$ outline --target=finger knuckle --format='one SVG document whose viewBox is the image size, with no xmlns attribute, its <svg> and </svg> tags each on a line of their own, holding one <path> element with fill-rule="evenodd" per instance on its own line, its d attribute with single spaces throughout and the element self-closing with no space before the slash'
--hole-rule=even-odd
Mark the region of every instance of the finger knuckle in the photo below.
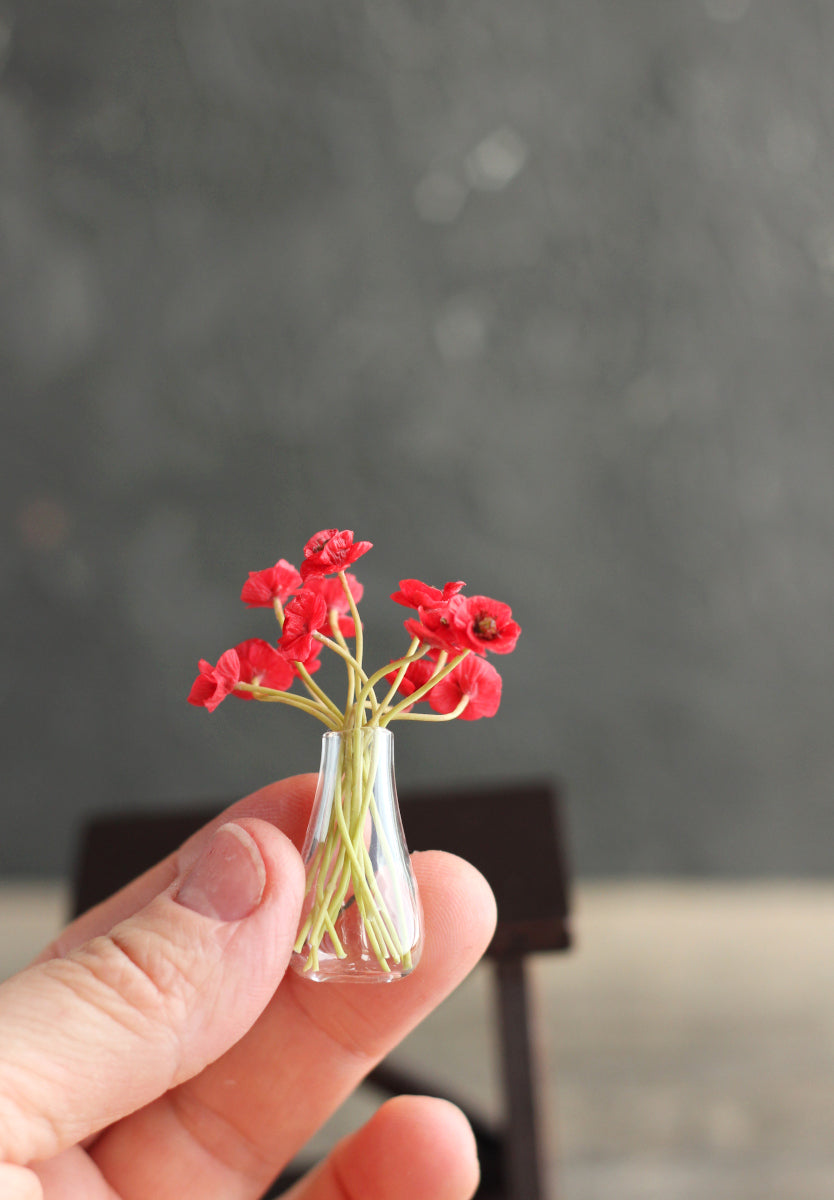
<svg viewBox="0 0 834 1200">
<path fill-rule="evenodd" d="M 143 1033 L 150 1024 L 168 1029 L 176 1027 L 192 1001 L 198 986 L 184 958 L 166 938 L 152 931 L 126 931 L 116 928 L 108 934 L 96 938 L 63 961 L 67 967 L 63 980 L 77 995 L 134 1032 Z"/>
</svg>

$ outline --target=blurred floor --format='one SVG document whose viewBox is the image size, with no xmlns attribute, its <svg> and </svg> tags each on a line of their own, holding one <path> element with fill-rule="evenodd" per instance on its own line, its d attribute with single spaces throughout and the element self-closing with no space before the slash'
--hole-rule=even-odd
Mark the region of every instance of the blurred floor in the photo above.
<svg viewBox="0 0 834 1200">
<path fill-rule="evenodd" d="M 565 1200 L 830 1200 L 834 1188 L 834 884 L 586 884 L 577 889 L 577 952 L 536 961 L 532 968 L 554 1189 Z M 434 1076 L 490 1114 L 500 1113 L 497 1070 L 488 1033 L 492 1001 L 488 968 L 482 968 L 402 1046 L 396 1058 Z M 22 964 L 58 928 L 66 897 L 61 886 L 0 886 L 0 977 Z M 318 1146 L 359 1122 L 371 1110 L 371 1098 L 349 1104 L 317 1141 Z"/>
</svg>

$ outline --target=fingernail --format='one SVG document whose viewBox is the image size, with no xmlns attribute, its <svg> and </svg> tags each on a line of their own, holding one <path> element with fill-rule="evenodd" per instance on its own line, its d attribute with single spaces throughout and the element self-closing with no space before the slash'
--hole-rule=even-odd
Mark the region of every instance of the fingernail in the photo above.
<svg viewBox="0 0 834 1200">
<path fill-rule="evenodd" d="M 266 880 L 266 871 L 259 849 L 253 838 L 239 824 L 227 823 L 218 829 L 208 847 L 187 874 L 175 898 L 179 904 L 202 915 L 228 922 L 239 920 L 249 915 L 258 905 L 262 897 Z"/>
</svg>

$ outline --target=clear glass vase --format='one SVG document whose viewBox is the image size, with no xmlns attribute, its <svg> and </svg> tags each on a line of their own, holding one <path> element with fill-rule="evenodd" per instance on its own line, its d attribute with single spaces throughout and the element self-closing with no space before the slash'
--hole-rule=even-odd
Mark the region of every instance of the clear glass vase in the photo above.
<svg viewBox="0 0 834 1200">
<path fill-rule="evenodd" d="M 291 965 L 302 977 L 319 982 L 348 980 L 387 983 L 409 975 L 419 961 L 423 938 L 422 908 L 402 828 L 394 772 L 393 736 L 389 730 L 374 727 L 327 733 L 322 738 L 322 756 L 315 799 L 303 851 L 307 872 L 305 900 Z"/>
</svg>

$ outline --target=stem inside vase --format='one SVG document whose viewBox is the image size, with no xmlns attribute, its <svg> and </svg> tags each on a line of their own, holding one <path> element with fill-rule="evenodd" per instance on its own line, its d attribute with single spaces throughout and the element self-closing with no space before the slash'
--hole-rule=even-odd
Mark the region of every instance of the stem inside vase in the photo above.
<svg viewBox="0 0 834 1200">
<path fill-rule="evenodd" d="M 324 734 L 316 796 L 303 851 L 307 873 L 305 901 L 291 965 L 301 975 L 318 981 L 347 979 L 388 982 L 406 976 L 416 965 L 421 951 L 423 922 L 420 901 L 402 829 L 394 777 L 393 734 L 374 726 Z"/>
</svg>

